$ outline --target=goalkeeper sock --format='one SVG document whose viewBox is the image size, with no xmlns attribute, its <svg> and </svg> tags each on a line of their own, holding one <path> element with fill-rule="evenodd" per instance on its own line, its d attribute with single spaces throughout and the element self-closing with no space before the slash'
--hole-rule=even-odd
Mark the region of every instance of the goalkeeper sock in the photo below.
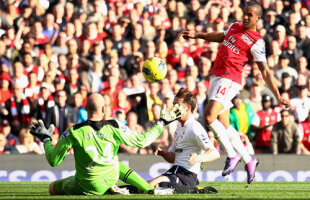
<svg viewBox="0 0 310 200">
<path fill-rule="evenodd" d="M 251 160 L 252 159 L 249 153 L 246 149 L 244 145 L 241 140 L 240 136 L 236 129 L 231 126 L 229 126 L 228 130 L 227 128 L 228 135 L 232 145 L 237 152 L 241 155 L 241 157 L 245 164 L 249 163 Z"/>
<path fill-rule="evenodd" d="M 209 125 L 208 126 L 213 133 L 214 133 L 215 137 L 216 140 L 218 141 L 222 148 L 226 153 L 229 158 L 234 157 L 237 155 L 237 154 L 232 145 L 226 132 L 227 132 L 226 128 L 224 126 L 219 120 L 216 120 Z"/>
<path fill-rule="evenodd" d="M 120 179 L 121 180 L 126 183 L 137 187 L 138 188 L 146 192 L 155 188 L 151 186 L 151 185 L 135 172 L 130 168 L 126 165 L 120 162 L 119 163 L 119 169 L 120 173 L 119 177 Z"/>
</svg>

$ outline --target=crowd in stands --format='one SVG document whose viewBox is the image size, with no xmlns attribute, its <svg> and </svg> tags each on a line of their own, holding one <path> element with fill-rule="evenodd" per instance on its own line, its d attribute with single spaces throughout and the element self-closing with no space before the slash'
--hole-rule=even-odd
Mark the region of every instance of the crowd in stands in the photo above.
<svg viewBox="0 0 310 200">
<path fill-rule="evenodd" d="M 116 119 L 141 134 L 148 129 L 159 119 L 160 105 L 165 102 L 169 108 L 172 104 L 174 95 L 183 86 L 196 95 L 198 101 L 195 113 L 200 122 L 204 125 L 204 110 L 207 100 L 209 74 L 216 57 L 220 44 L 199 39 L 187 40 L 177 36 L 183 30 L 208 32 L 215 31 L 222 32 L 235 22 L 242 21 L 243 9 L 249 0 L 79 0 L 0 0 L 0 154 L 30 153 L 43 154 L 42 144 L 29 134 L 29 126 L 32 121 L 43 120 L 46 126 L 55 123 L 56 129 L 52 137 L 55 145 L 60 135 L 71 124 L 85 121 L 88 117 L 85 108 L 88 94 L 96 92 L 101 93 L 105 100 L 105 119 Z M 258 68 L 253 62 L 244 66 L 243 81 L 243 88 L 239 95 L 233 99 L 234 106 L 231 110 L 231 124 L 240 132 L 240 136 L 250 153 L 290 153 L 310 155 L 310 0 L 260 0 L 263 10 L 263 15 L 257 28 L 266 45 L 266 54 L 269 67 L 274 72 L 281 95 L 291 101 L 292 106 L 289 110 L 279 106 L 263 80 Z M 155 56 L 159 57 L 166 61 L 168 70 L 167 77 L 160 82 L 152 83 L 145 80 L 141 72 L 144 60 Z M 149 147 L 141 150 L 121 146 L 119 152 L 152 154 L 157 145 L 169 146 L 173 137 L 176 124 L 174 123 L 164 129 L 163 133 L 157 141 Z M 210 138 L 216 142 L 210 130 Z"/>
</svg>

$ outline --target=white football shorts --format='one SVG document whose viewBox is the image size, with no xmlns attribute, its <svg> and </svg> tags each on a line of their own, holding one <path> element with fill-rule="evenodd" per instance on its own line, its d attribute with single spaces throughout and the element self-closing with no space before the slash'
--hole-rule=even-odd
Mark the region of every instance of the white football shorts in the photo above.
<svg viewBox="0 0 310 200">
<path fill-rule="evenodd" d="M 211 75 L 209 83 L 209 89 L 208 94 L 209 100 L 213 100 L 218 102 L 222 104 L 223 105 L 223 109 L 221 110 L 219 114 L 220 114 L 234 106 L 233 105 L 231 100 L 238 94 L 242 87 L 240 84 L 229 79 L 220 77 L 219 76 Z"/>
</svg>

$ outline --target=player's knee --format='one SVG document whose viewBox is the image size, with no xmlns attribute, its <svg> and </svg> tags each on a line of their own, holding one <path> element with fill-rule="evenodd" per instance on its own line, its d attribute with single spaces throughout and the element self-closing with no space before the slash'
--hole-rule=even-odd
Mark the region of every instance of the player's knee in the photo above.
<svg viewBox="0 0 310 200">
<path fill-rule="evenodd" d="M 55 195 L 53 188 L 54 182 L 52 182 L 49 186 L 49 191 L 50 195 Z"/>
</svg>

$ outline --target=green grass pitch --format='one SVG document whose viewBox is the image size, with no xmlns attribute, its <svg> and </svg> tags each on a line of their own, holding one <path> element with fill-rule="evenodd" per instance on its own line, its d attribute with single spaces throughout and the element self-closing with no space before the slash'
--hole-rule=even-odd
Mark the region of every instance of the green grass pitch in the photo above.
<svg viewBox="0 0 310 200">
<path fill-rule="evenodd" d="M 158 196 L 143 194 L 133 194 L 128 196 L 116 195 L 88 196 L 50 196 L 48 193 L 48 187 L 49 183 L 27 182 L 0 182 L 0 200 L 9 199 L 81 199 L 85 200 L 90 199 L 124 199 L 122 200 L 131 199 L 166 199 L 170 200 L 179 199 L 247 199 L 286 199 L 310 199 L 310 183 L 306 182 L 254 182 L 253 184 L 249 185 L 244 182 L 203 182 L 199 185 L 208 185 L 217 188 L 219 192 L 218 194 L 179 194 L 163 196 Z"/>
</svg>

